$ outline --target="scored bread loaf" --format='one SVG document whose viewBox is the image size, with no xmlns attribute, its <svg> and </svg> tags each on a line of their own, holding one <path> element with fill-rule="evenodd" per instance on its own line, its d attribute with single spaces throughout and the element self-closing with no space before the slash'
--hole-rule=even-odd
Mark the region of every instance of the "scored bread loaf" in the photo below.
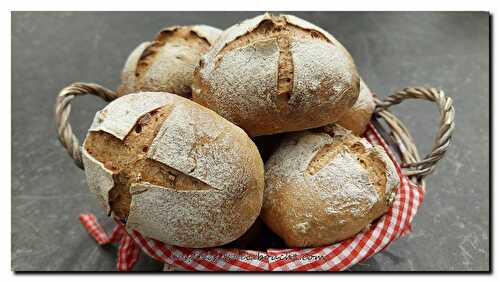
<svg viewBox="0 0 500 282">
<path fill-rule="evenodd" d="M 126 230 L 136 230 L 145 236 L 159 240 L 167 244 L 193 248 L 218 246 L 231 242 L 245 233 L 259 215 L 262 203 L 264 181 L 263 176 L 263 163 L 255 145 L 244 131 L 215 113 L 187 99 L 168 93 L 149 92 L 126 95 L 115 100 L 97 113 L 83 145 L 83 161 L 90 190 L 95 193 L 106 211 L 126 222 Z"/>
<path fill-rule="evenodd" d="M 143 91 L 166 92 L 172 93 L 189 98 L 191 97 L 191 87 L 194 68 L 198 63 L 201 55 L 206 52 L 215 41 L 220 34 L 222 30 L 206 25 L 194 25 L 192 26 L 174 26 L 166 28 L 159 32 L 152 42 L 144 42 L 137 47 L 129 56 L 124 66 L 122 73 L 122 81 L 117 91 L 117 96 Z"/>
<path fill-rule="evenodd" d="M 360 81 L 360 91 L 359 96 L 356 102 L 344 115 L 336 124 L 347 129 L 351 130 L 352 133 L 356 135 L 361 135 L 365 132 L 368 125 L 370 121 L 376 105 L 372 94 L 370 90 L 362 79 Z"/>
<path fill-rule="evenodd" d="M 387 211 L 391 194 L 399 185 L 399 179 L 394 165 L 381 146 L 372 145 L 362 138 L 356 137 L 347 130 L 334 125 L 319 129 L 288 134 L 277 150 L 265 164 L 265 183 L 264 200 L 261 217 L 268 227 L 283 239 L 289 247 L 305 247 L 326 245 L 351 237 L 365 228 L 374 220 Z"/>
<path fill-rule="evenodd" d="M 353 61 L 349 53 L 332 35 L 320 28 L 306 21 L 291 15 L 274 16 L 269 14 L 265 14 L 244 21 L 225 30 L 213 46 L 201 59 L 194 72 L 193 89 L 193 100 L 198 103 L 215 111 L 230 121 L 241 127 L 251 136 L 267 135 L 323 126 L 337 121 L 355 102 L 359 93 L 359 77 Z"/>
</svg>

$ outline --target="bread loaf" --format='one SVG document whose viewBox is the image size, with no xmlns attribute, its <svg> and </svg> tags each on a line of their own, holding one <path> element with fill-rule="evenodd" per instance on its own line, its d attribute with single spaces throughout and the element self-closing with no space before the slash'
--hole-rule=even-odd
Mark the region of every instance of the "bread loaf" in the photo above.
<svg viewBox="0 0 500 282">
<path fill-rule="evenodd" d="M 370 144 L 364 139 L 355 136 L 347 130 L 336 126 L 329 126 L 318 130 L 292 133 L 285 138 L 278 149 L 265 164 L 265 184 L 264 201 L 261 217 L 271 230 L 283 238 L 286 244 L 291 247 L 305 247 L 326 245 L 351 237 L 365 228 L 375 219 L 379 217 L 387 211 L 390 194 L 400 185 L 395 166 L 380 146 Z"/>
<path fill-rule="evenodd" d="M 166 28 L 161 31 L 152 42 L 145 42 L 139 45 L 130 55 L 126 62 L 122 72 L 122 82 L 117 91 L 118 96 L 143 91 L 166 92 L 174 93 L 184 97 L 191 97 L 191 87 L 194 68 L 198 63 L 201 55 L 206 52 L 215 41 L 221 32 L 219 29 L 204 25 L 196 25 L 192 26 L 175 26 Z"/>
<path fill-rule="evenodd" d="M 265 14 L 244 21 L 224 31 L 214 45 L 202 58 L 194 73 L 193 88 L 193 100 L 215 111 L 230 121 L 241 127 L 251 136 L 267 135 L 318 127 L 335 122 L 355 103 L 359 93 L 359 77 L 351 56 L 341 44 L 331 35 L 322 29 L 306 21 L 290 15 L 274 16 Z"/>
<path fill-rule="evenodd" d="M 351 130 L 353 134 L 357 135 L 361 135 L 365 132 L 368 125 L 370 121 L 376 105 L 372 94 L 370 90 L 366 85 L 362 79 L 360 82 L 360 91 L 359 96 L 355 104 L 348 110 L 337 124 L 347 129 Z"/>
<path fill-rule="evenodd" d="M 112 102 L 96 115 L 84 143 L 83 159 L 87 180 L 90 188 L 108 212 L 125 221 L 127 230 L 135 229 L 145 236 L 159 240 L 167 244 L 193 248 L 219 246 L 237 239 L 250 227 L 260 213 L 263 194 L 263 163 L 255 145 L 242 130 L 213 112 L 189 100 L 173 94 L 148 92 L 126 95 Z"/>
</svg>

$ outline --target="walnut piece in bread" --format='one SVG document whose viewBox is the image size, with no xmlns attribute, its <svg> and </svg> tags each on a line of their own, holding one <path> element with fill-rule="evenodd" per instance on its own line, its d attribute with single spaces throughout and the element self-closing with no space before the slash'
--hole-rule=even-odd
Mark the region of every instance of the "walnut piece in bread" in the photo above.
<svg viewBox="0 0 500 282">
<path fill-rule="evenodd" d="M 281 145 L 265 164 L 265 183 L 264 200 L 261 217 L 268 227 L 281 237 L 289 247 L 302 247 L 321 246 L 337 242 L 353 236 L 387 211 L 390 195 L 399 185 L 399 179 L 394 165 L 381 146 L 372 145 L 362 138 L 356 137 L 347 130 L 337 126 L 328 126 L 320 129 L 291 133 L 282 141 Z"/>
<path fill-rule="evenodd" d="M 189 98 L 191 97 L 191 87 L 194 69 L 198 63 L 202 54 L 206 52 L 215 41 L 220 34 L 222 30 L 206 25 L 195 25 L 193 26 L 174 26 L 166 28 L 159 32 L 155 39 L 151 42 L 145 42 L 141 44 L 129 55 L 122 72 L 122 82 L 117 91 L 117 96 L 143 91 L 166 92 L 172 93 Z"/>
<path fill-rule="evenodd" d="M 124 221 L 128 230 L 135 229 L 145 236 L 159 240 L 167 244 L 194 248 L 220 246 L 238 238 L 248 230 L 260 213 L 262 202 L 264 181 L 263 176 L 263 162 L 255 145 L 243 131 L 214 112 L 180 96 L 167 93 L 147 92 L 126 95 L 115 100 L 97 113 L 84 143 L 83 160 L 87 179 L 91 191 L 95 193 L 106 210 Z"/>
<path fill-rule="evenodd" d="M 269 135 L 283 132 L 296 131 L 323 126 L 337 121 L 355 102 L 359 93 L 359 77 L 352 58 L 345 48 L 331 35 L 322 29 L 306 21 L 291 15 L 274 16 L 269 14 L 265 14 L 244 21 L 225 30 L 210 50 L 202 58 L 194 73 L 193 87 L 193 100 L 198 103 L 215 111 L 230 121 L 243 128 L 250 136 Z"/>
<path fill-rule="evenodd" d="M 370 121 L 376 105 L 372 94 L 370 90 L 361 78 L 360 85 L 360 91 L 359 96 L 355 104 L 344 115 L 336 124 L 347 129 L 351 130 L 352 133 L 359 136 L 365 132 L 368 125 Z"/>
</svg>

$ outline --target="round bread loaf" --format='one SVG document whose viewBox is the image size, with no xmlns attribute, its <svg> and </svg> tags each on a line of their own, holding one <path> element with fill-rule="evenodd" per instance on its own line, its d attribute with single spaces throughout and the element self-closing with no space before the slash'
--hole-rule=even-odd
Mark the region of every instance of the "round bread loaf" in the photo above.
<svg viewBox="0 0 500 282">
<path fill-rule="evenodd" d="M 399 185 L 399 179 L 394 165 L 381 146 L 373 146 L 364 139 L 355 136 L 345 129 L 335 126 L 329 126 L 320 129 L 289 134 L 282 142 L 279 148 L 265 164 L 265 183 L 264 200 L 261 217 L 268 227 L 281 237 L 289 247 L 305 247 L 326 245 L 351 237 L 365 228 L 374 220 L 386 212 L 391 194 Z"/>
<path fill-rule="evenodd" d="M 168 93 L 149 92 L 126 95 L 112 102 L 97 113 L 84 143 L 83 161 L 90 190 L 97 195 L 99 201 L 108 212 L 126 222 L 127 230 L 135 229 L 144 235 L 161 241 L 167 244 L 193 248 L 219 246 L 237 239 L 248 229 L 259 215 L 262 203 L 264 181 L 263 163 L 255 145 L 244 131 L 215 113 L 187 99 Z"/>
<path fill-rule="evenodd" d="M 267 135 L 323 126 L 337 121 L 355 102 L 359 93 L 359 77 L 351 56 L 341 44 L 331 35 L 317 26 L 291 15 L 274 16 L 265 14 L 244 21 L 224 31 L 214 45 L 202 58 L 194 73 L 193 88 L 193 101 L 212 109 L 230 121 L 241 127 L 251 136 Z"/>
<path fill-rule="evenodd" d="M 191 86 L 193 78 L 193 72 L 200 59 L 201 55 L 206 52 L 219 36 L 221 32 L 219 29 L 205 25 L 195 25 L 193 26 L 175 26 L 166 28 L 159 32 L 155 39 L 151 42 L 145 42 L 141 44 L 131 53 L 126 62 L 122 72 L 122 82 L 117 91 L 118 96 L 142 91 L 165 92 L 173 93 L 185 97 L 191 98 Z"/>
<path fill-rule="evenodd" d="M 370 121 L 376 105 L 372 94 L 370 90 L 366 85 L 362 79 L 360 82 L 360 91 L 359 96 L 355 104 L 348 110 L 337 124 L 347 129 L 351 130 L 352 133 L 359 136 L 365 132 L 368 125 Z"/>
</svg>

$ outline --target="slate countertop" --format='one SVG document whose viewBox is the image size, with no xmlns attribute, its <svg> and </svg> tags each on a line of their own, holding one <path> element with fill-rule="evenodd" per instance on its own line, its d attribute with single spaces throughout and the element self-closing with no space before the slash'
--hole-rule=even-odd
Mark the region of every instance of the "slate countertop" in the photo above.
<svg viewBox="0 0 500 282">
<path fill-rule="evenodd" d="M 258 13 L 255 12 L 13 12 L 12 20 L 12 269 L 18 271 L 36 270 L 115 271 L 116 247 L 99 247 L 87 234 L 78 222 L 78 213 L 92 211 L 109 231 L 112 222 L 105 217 L 93 196 L 88 192 L 83 171 L 77 168 L 58 142 L 53 121 L 53 106 L 56 95 L 61 88 L 75 81 L 94 82 L 113 89 L 118 85 L 120 72 L 127 56 L 139 43 L 152 39 L 158 30 L 169 25 L 202 23 L 224 28 Z M 428 189 L 421 207 L 413 223 L 413 232 L 390 245 L 386 250 L 353 267 L 348 271 L 413 271 L 489 270 L 489 14 L 484 12 L 293 12 L 298 16 L 317 24 L 333 34 L 351 53 L 361 75 L 371 90 L 382 97 L 408 86 L 433 86 L 442 88 L 453 99 L 456 112 L 456 130 L 451 148 L 434 173 L 427 178 Z M 413 100 L 393 109 L 410 129 L 423 156 L 429 150 L 436 132 L 439 116 L 434 105 Z M 94 97 L 81 97 L 74 104 L 71 121 L 81 139 L 90 125 L 93 114 L 105 104 Z M 161 265 L 143 255 L 136 270 L 161 270 Z"/>
</svg>

